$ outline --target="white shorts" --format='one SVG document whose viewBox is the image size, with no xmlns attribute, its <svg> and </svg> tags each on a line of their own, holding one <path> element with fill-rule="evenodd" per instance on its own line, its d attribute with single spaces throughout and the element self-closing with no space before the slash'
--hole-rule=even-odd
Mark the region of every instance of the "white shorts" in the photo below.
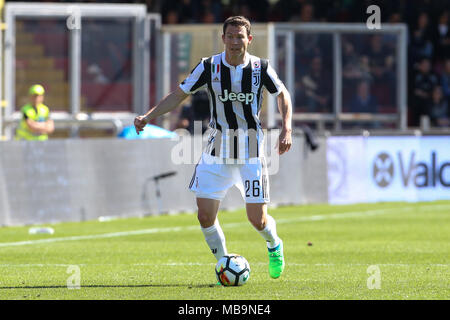
<svg viewBox="0 0 450 320">
<path fill-rule="evenodd" d="M 223 159 L 203 153 L 201 158 L 195 169 L 189 188 L 191 191 L 195 192 L 197 198 L 204 198 L 213 199 L 221 201 L 225 196 L 228 189 L 235 185 L 240 191 L 242 196 L 246 203 L 269 203 L 269 182 L 265 160 L 264 158 L 253 158 L 249 160 L 245 160 Z"/>
</svg>

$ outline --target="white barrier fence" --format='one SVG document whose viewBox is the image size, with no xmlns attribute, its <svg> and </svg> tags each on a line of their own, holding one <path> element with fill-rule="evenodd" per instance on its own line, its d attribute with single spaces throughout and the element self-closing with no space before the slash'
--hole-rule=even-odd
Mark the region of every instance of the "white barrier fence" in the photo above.
<svg viewBox="0 0 450 320">
<path fill-rule="evenodd" d="M 0 142 L 0 225 L 15 225 L 70 221 L 79 221 L 96 219 L 102 216 L 140 216 L 164 213 L 194 212 L 196 207 L 194 194 L 188 190 L 195 164 L 174 164 L 171 158 L 172 149 L 179 142 L 168 139 L 130 140 L 113 139 L 97 139 L 85 140 L 67 139 L 69 140 L 29 141 L 10 141 Z M 270 176 L 270 196 L 272 204 L 276 205 L 315 202 L 326 202 L 325 142 L 318 151 L 311 153 L 305 150 L 303 137 L 295 137 L 294 148 L 288 153 L 280 158 L 278 174 Z M 221 205 L 221 209 L 233 209 L 243 207 L 244 202 L 237 188 L 232 188 L 228 193 Z M 310 180 L 311 172 L 321 172 Z M 167 173 L 167 178 L 156 178 Z"/>
<path fill-rule="evenodd" d="M 39 142 L 11 141 L 0 142 L 0 225 L 16 225 L 97 219 L 102 216 L 141 216 L 165 213 L 196 212 L 195 196 L 188 189 L 195 164 L 175 164 L 171 158 L 171 152 L 178 142 L 168 139 L 131 140 L 111 139 L 79 140 L 70 139 Z M 450 136 L 363 137 L 359 136 L 318 138 L 319 148 L 313 152 L 307 147 L 303 136 L 295 136 L 292 149 L 280 157 L 278 173 L 270 176 L 270 196 L 272 205 L 282 205 L 316 203 L 340 204 L 385 201 L 425 201 L 450 199 Z M 231 188 L 221 205 L 221 209 L 229 210 L 244 207 L 244 202 L 237 188 Z"/>
</svg>

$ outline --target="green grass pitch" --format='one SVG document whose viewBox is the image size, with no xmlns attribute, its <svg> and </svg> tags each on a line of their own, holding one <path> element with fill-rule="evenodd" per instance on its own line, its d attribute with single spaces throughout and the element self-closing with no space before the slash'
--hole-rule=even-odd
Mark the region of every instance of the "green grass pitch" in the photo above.
<svg viewBox="0 0 450 320">
<path fill-rule="evenodd" d="M 106 222 L 92 221 L 77 223 L 65 223 L 50 225 L 56 230 L 53 235 L 28 235 L 28 227 L 0 227 L 0 299 L 150 299 L 232 300 L 249 299 L 450 299 L 450 201 L 422 203 L 384 203 L 334 206 L 328 205 L 313 205 L 273 208 L 268 211 L 277 221 L 278 234 L 284 240 L 286 267 L 281 279 L 271 279 L 268 274 L 268 260 L 265 242 L 247 220 L 244 210 L 219 213 L 219 219 L 226 235 L 228 252 L 241 254 L 250 262 L 251 274 L 248 283 L 241 287 L 217 287 L 214 271 L 215 260 L 205 242 L 195 214 L 168 215 L 153 217 L 120 219 Z M 79 274 L 80 288 L 68 289 L 68 283 L 77 286 L 75 278 Z"/>
</svg>

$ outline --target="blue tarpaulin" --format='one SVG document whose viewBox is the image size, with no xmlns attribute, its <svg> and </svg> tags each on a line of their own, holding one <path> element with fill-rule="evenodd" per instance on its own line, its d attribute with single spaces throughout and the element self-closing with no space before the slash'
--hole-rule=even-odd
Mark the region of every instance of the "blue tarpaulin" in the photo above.
<svg viewBox="0 0 450 320">
<path fill-rule="evenodd" d="M 170 138 L 177 137 L 176 133 L 151 124 L 147 124 L 144 128 L 144 130 L 137 134 L 134 125 L 125 127 L 122 131 L 118 136 L 118 137 L 126 139 L 145 139 L 166 138 Z"/>
</svg>

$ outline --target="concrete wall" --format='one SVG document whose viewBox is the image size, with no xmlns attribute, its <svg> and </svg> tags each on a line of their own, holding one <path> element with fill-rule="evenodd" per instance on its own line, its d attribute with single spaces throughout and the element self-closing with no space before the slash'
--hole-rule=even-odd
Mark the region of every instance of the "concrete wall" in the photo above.
<svg viewBox="0 0 450 320">
<path fill-rule="evenodd" d="M 51 140 L 43 142 L 9 141 L 0 143 L 0 225 L 15 225 L 90 220 L 103 216 L 139 216 L 164 212 L 194 212 L 196 207 L 194 194 L 187 189 L 193 173 L 194 164 L 176 165 L 171 161 L 171 149 L 177 142 L 169 139 L 131 140 L 110 139 L 70 140 Z M 271 203 L 275 205 L 327 202 L 326 159 L 326 147 L 325 140 L 319 140 L 321 147 L 313 153 L 305 148 L 303 137 L 294 137 L 293 148 L 280 158 L 279 173 L 270 176 L 270 191 Z M 244 207 L 244 202 L 237 188 L 232 188 L 220 206 L 223 210 Z M 161 194 L 160 211 L 158 206 L 155 183 L 150 177 L 170 171 L 176 171 L 176 175 L 160 181 Z"/>
</svg>

